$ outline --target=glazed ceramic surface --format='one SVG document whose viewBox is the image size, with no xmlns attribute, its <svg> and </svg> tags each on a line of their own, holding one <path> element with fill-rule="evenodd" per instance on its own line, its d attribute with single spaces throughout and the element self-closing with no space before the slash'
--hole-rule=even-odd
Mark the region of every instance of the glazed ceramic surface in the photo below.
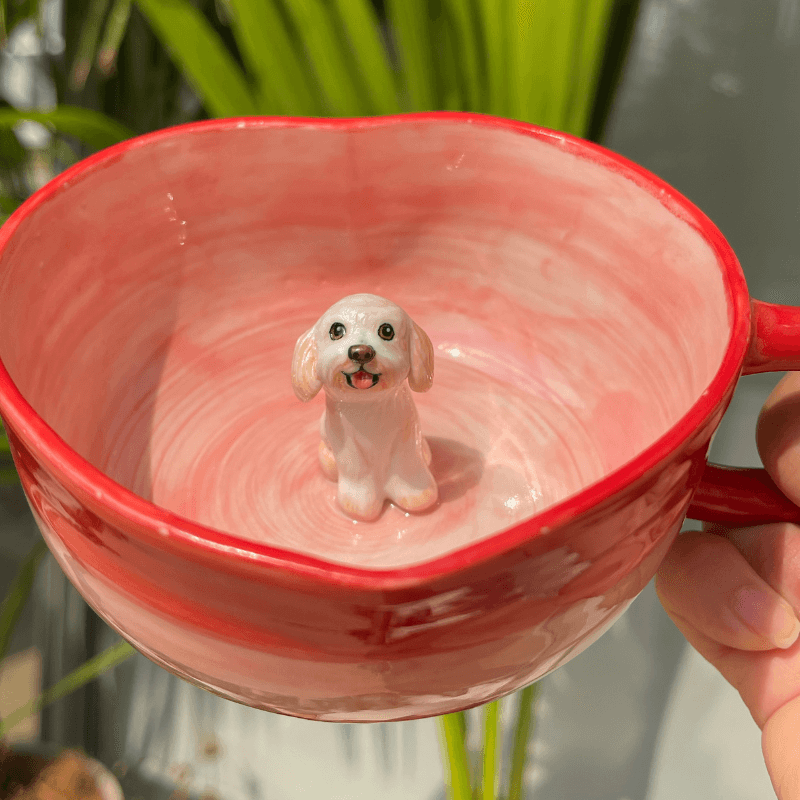
<svg viewBox="0 0 800 800">
<path fill-rule="evenodd" d="M 795 367 L 800 353 L 797 310 L 750 301 L 736 258 L 716 228 L 691 204 L 655 177 L 601 148 L 528 125 L 475 115 L 439 113 L 359 120 L 251 119 L 203 122 L 152 134 L 104 151 L 63 174 L 27 202 L 0 231 L 0 407 L 33 513 L 60 564 L 93 608 L 143 652 L 175 673 L 234 700 L 284 713 L 327 720 L 387 720 L 450 712 L 496 698 L 544 675 L 586 647 L 613 622 L 653 575 L 696 494 L 692 514 L 747 522 L 797 515 L 761 472 L 706 468 L 706 450 L 741 372 Z M 375 293 L 398 303 L 428 333 L 436 353 L 436 384 L 415 399 L 440 494 L 435 508 L 414 515 L 392 506 L 375 522 L 356 522 L 342 512 L 317 460 L 323 396 L 305 405 L 294 397 L 289 373 L 295 341 L 331 303 L 350 293 Z"/>
</svg>

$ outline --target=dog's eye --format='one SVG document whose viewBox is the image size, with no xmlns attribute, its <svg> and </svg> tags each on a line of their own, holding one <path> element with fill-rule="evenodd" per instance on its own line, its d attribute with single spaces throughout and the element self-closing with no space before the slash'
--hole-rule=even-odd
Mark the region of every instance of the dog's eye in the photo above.
<svg viewBox="0 0 800 800">
<path fill-rule="evenodd" d="M 330 339 L 335 340 L 341 339 L 344 335 L 346 331 L 345 326 L 340 322 L 336 322 L 331 325 L 330 331 Z"/>
<path fill-rule="evenodd" d="M 384 340 L 389 341 L 393 339 L 395 334 L 393 327 L 389 323 L 385 323 L 380 326 L 378 332 L 380 337 Z"/>
</svg>

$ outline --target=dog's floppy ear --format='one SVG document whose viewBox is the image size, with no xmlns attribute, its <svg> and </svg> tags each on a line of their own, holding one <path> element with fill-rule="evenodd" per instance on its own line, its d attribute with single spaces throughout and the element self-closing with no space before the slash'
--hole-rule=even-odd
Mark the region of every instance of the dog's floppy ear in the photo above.
<svg viewBox="0 0 800 800">
<path fill-rule="evenodd" d="M 434 364 L 434 351 L 433 346 L 428 336 L 417 324 L 412 321 L 412 329 L 410 339 L 410 359 L 411 365 L 408 379 L 410 388 L 416 392 L 426 392 L 431 388 L 433 380 Z"/>
<path fill-rule="evenodd" d="M 316 373 L 317 359 L 317 350 L 313 327 L 298 339 L 295 347 L 292 365 L 292 383 L 295 394 L 301 401 L 306 402 L 310 400 L 320 391 L 322 384 Z"/>
</svg>

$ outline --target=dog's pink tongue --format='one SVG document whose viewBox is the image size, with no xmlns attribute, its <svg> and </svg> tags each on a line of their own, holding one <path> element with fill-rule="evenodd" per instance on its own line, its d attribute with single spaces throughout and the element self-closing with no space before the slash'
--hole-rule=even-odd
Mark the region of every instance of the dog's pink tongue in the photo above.
<svg viewBox="0 0 800 800">
<path fill-rule="evenodd" d="M 360 370 L 353 375 L 351 379 L 355 388 L 360 389 L 365 389 L 370 388 L 373 384 L 373 376 L 369 373 L 363 370 Z"/>
</svg>

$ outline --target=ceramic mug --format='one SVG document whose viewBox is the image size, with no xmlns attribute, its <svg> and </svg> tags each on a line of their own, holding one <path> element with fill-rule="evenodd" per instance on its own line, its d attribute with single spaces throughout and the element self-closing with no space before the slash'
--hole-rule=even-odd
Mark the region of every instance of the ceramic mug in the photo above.
<svg viewBox="0 0 800 800">
<path fill-rule="evenodd" d="M 539 678 L 584 649 L 612 624 L 651 578 L 686 517 L 745 524 L 799 516 L 763 472 L 706 465 L 707 448 L 741 373 L 796 368 L 800 354 L 800 311 L 750 300 L 739 264 L 722 235 L 699 210 L 659 179 L 604 148 L 527 124 L 472 114 L 429 113 L 367 119 L 252 118 L 201 122 L 142 136 L 99 153 L 67 170 L 26 202 L 0 230 L 0 406 L 23 485 L 42 533 L 65 572 L 96 612 L 148 657 L 197 685 L 252 706 L 314 719 L 362 721 L 404 719 L 451 712 L 495 699 Z M 437 352 L 433 389 L 416 400 L 441 495 L 437 508 L 419 515 L 388 507 L 376 523 L 355 523 L 341 513 L 316 461 L 321 406 L 295 400 L 289 375 L 294 342 L 334 300 L 359 291 L 380 294 L 400 304 L 429 335 Z"/>
</svg>

